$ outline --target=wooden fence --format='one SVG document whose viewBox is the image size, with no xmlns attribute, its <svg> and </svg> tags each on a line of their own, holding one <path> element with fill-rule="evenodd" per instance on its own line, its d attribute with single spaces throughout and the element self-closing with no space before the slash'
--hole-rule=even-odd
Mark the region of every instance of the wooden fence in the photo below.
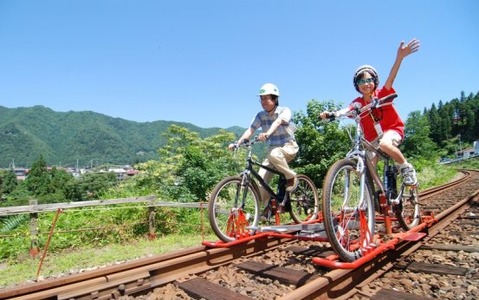
<svg viewBox="0 0 479 300">
<path fill-rule="evenodd" d="M 149 231 L 148 235 L 150 239 L 154 239 L 156 237 L 155 218 L 155 208 L 158 207 L 183 208 L 205 208 L 208 204 L 204 202 L 185 203 L 179 202 L 167 202 L 159 200 L 156 196 L 147 196 L 143 197 L 126 198 L 116 199 L 84 201 L 62 203 L 44 204 L 38 204 L 36 200 L 30 200 L 30 205 L 6 207 L 0 207 L 0 217 L 4 217 L 21 214 L 30 214 L 30 232 L 31 238 L 30 255 L 35 256 L 39 253 L 38 240 L 38 232 L 37 228 L 38 220 L 38 214 L 41 213 L 60 211 L 88 207 L 106 206 L 131 203 L 129 204 L 144 204 L 148 209 L 147 221 L 149 225 Z"/>
</svg>

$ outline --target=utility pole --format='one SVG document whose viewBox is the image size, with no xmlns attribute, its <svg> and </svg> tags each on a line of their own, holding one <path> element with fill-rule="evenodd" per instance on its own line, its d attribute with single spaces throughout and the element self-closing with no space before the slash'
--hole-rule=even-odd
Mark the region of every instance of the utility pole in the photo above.
<svg viewBox="0 0 479 300">
<path fill-rule="evenodd" d="M 463 153 L 462 152 L 462 145 L 461 138 L 461 134 L 458 134 L 459 148 L 459 152 L 462 153 L 462 157 L 464 157 Z"/>
</svg>

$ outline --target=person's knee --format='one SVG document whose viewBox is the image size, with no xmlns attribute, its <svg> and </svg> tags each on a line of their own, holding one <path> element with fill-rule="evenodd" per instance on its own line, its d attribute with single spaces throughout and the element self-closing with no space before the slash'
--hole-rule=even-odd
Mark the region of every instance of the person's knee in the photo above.
<svg viewBox="0 0 479 300">
<path fill-rule="evenodd" d="M 283 160 L 284 160 L 284 154 L 279 149 L 275 149 L 271 151 L 269 156 L 268 159 L 274 164 Z"/>
<path fill-rule="evenodd" d="M 394 147 L 394 146 L 391 140 L 389 139 L 381 139 L 379 142 L 379 147 L 381 150 L 390 149 L 392 148 L 390 147 Z"/>
</svg>

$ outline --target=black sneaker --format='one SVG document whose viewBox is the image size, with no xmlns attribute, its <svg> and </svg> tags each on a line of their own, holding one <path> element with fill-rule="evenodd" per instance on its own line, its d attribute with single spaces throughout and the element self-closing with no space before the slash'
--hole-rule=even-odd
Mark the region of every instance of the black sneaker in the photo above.
<svg viewBox="0 0 479 300">
<path fill-rule="evenodd" d="M 286 191 L 291 192 L 289 191 L 295 190 L 298 184 L 298 180 L 296 176 L 295 177 L 288 179 L 286 183 Z"/>
<path fill-rule="evenodd" d="M 260 221 L 265 222 L 267 222 L 270 218 L 272 214 L 271 210 L 269 205 L 267 205 L 264 209 L 260 217 Z"/>
</svg>

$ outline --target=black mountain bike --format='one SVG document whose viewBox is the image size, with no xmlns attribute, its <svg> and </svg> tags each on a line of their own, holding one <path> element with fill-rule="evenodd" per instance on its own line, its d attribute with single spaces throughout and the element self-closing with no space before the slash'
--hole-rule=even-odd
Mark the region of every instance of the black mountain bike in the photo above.
<svg viewBox="0 0 479 300">
<path fill-rule="evenodd" d="M 252 146 L 260 141 L 256 138 L 252 141 L 245 141 L 236 147 L 235 151 L 241 148 L 247 148 L 248 152 L 245 169 L 238 175 L 225 178 L 216 185 L 210 197 L 208 209 L 208 215 L 211 226 L 218 238 L 226 243 L 253 235 L 261 230 L 260 220 L 263 216 L 269 224 L 280 225 L 291 223 L 291 220 L 285 222 L 284 213 L 289 213 L 293 223 L 311 223 L 319 218 L 319 204 L 317 188 L 310 178 L 302 174 L 297 174 L 298 186 L 290 192 L 286 192 L 286 179 L 283 174 L 273 168 L 264 166 L 252 157 Z M 277 187 L 276 191 L 260 177 L 254 166 L 266 169 L 277 176 Z M 267 206 L 263 208 L 259 184 L 265 189 L 270 197 Z M 267 213 L 260 216 L 262 211 Z"/>
</svg>

